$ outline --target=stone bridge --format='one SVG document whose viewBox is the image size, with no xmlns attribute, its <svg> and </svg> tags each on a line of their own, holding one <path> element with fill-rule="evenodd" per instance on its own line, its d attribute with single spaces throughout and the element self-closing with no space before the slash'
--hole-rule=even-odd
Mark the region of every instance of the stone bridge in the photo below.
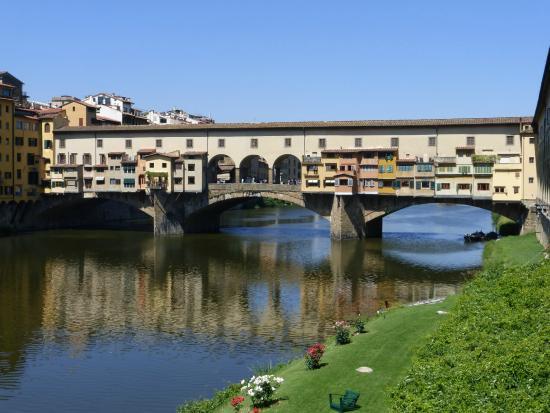
<svg viewBox="0 0 550 413">
<path fill-rule="evenodd" d="M 281 200 L 310 210 L 330 220 L 332 238 L 337 239 L 380 237 L 382 233 L 382 218 L 409 206 L 430 203 L 463 204 L 481 208 L 499 213 L 521 224 L 523 233 L 533 230 L 534 224 L 532 208 L 520 202 L 497 203 L 488 199 L 392 196 L 376 195 L 361 195 L 343 196 L 330 193 L 303 193 L 298 185 L 245 183 L 241 184 L 210 184 L 208 193 L 166 193 L 161 191 L 129 193 L 103 192 L 46 197 L 42 200 L 33 203 L 5 204 L 0 205 L 0 228 L 12 228 L 16 230 L 31 230 L 57 228 L 92 227 L 101 227 L 105 224 L 123 227 L 152 226 L 156 235 L 214 232 L 219 230 L 221 213 L 253 198 L 269 198 Z"/>
</svg>

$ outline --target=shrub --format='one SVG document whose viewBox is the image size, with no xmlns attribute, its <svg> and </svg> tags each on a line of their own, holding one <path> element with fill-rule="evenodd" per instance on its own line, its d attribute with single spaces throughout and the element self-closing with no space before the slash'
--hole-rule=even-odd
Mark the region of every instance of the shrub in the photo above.
<svg viewBox="0 0 550 413">
<path fill-rule="evenodd" d="M 456 306 L 429 341 L 419 352 L 407 376 L 391 393 L 392 410 L 398 412 L 457 412 L 468 411 L 491 412 L 543 412 L 550 406 L 550 353 L 548 344 L 550 337 L 548 318 L 550 310 L 550 261 L 530 266 L 492 267 L 478 274 L 465 289 Z"/>
<path fill-rule="evenodd" d="M 209 399 L 199 400 L 187 402 L 177 408 L 177 413 L 210 413 L 217 408 L 223 404 L 227 402 L 228 399 L 239 394 L 240 386 L 236 384 L 232 384 L 225 389 L 217 392 L 213 398 Z"/>
<path fill-rule="evenodd" d="M 317 369 L 320 367 L 320 361 L 323 355 L 325 350 L 325 345 L 317 343 L 309 347 L 306 352 L 305 356 L 305 360 L 306 368 L 310 370 Z"/>
<path fill-rule="evenodd" d="M 272 375 L 263 375 L 258 377 L 253 376 L 247 383 L 244 379 L 241 382 L 242 386 L 241 391 L 251 397 L 253 405 L 256 407 L 269 405 L 272 401 L 275 393 L 277 389 L 284 380 L 283 378 Z"/>
<path fill-rule="evenodd" d="M 245 399 L 243 396 L 236 396 L 231 399 L 231 405 L 236 412 L 237 412 L 240 410 L 242 406 L 241 406 Z"/>
<path fill-rule="evenodd" d="M 334 327 L 336 331 L 336 344 L 341 345 L 347 344 L 351 342 L 351 337 L 350 328 L 349 324 L 345 321 L 336 321 Z"/>
<path fill-rule="evenodd" d="M 365 321 L 360 318 L 360 314 L 359 313 L 356 319 L 352 321 L 352 324 L 355 329 L 355 333 L 358 334 L 366 333 L 367 332 L 365 328 Z"/>
</svg>

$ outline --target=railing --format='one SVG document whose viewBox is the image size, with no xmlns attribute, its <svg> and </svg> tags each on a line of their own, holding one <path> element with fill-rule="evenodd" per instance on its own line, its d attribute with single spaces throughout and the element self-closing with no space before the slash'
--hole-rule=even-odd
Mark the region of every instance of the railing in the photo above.
<svg viewBox="0 0 550 413">
<path fill-rule="evenodd" d="M 438 156 L 434 158 L 434 162 L 437 163 L 456 163 L 456 157 L 453 156 L 449 157 Z"/>
<path fill-rule="evenodd" d="M 300 192 L 301 190 L 301 185 L 277 184 L 253 183 L 229 183 L 225 184 L 211 183 L 207 185 L 210 191 L 236 192 L 243 191 L 274 191 L 287 192 L 285 191 Z"/>
</svg>

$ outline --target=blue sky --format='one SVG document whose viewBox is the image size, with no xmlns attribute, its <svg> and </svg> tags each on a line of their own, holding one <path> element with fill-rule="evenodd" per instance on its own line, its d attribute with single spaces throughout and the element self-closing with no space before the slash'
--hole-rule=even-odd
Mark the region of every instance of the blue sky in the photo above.
<svg viewBox="0 0 550 413">
<path fill-rule="evenodd" d="M 30 1 L 7 1 L 2 6 L 0 70 L 7 70 L 25 82 L 27 93 L 36 100 L 48 100 L 52 95 L 68 94 L 80 97 L 100 91 L 111 91 L 132 97 L 139 109 L 181 107 L 191 112 L 209 114 L 219 121 L 324 120 L 529 115 L 533 113 L 550 39 L 550 6 L 545 0 L 520 1 L 340 1 L 193 1 L 59 1 L 34 0 Z"/>
</svg>

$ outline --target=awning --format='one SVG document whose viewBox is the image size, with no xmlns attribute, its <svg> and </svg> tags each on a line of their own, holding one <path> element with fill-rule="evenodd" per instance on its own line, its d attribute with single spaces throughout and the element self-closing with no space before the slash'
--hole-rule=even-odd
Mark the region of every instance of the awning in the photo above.
<svg viewBox="0 0 550 413">
<path fill-rule="evenodd" d="M 309 179 L 308 178 L 307 183 L 314 184 L 319 183 L 319 180 L 315 179 Z"/>
<path fill-rule="evenodd" d="M 123 181 L 124 184 L 135 184 L 135 179 L 125 178 Z"/>
<path fill-rule="evenodd" d="M 217 179 L 224 180 L 229 180 L 230 178 L 230 174 L 228 173 L 222 173 L 217 175 Z"/>
<path fill-rule="evenodd" d="M 96 177 L 96 181 L 105 181 L 105 177 Z"/>
<path fill-rule="evenodd" d="M 335 180 L 333 179 L 325 179 L 324 183 L 325 182 L 326 183 L 330 183 L 334 184 Z"/>
</svg>

